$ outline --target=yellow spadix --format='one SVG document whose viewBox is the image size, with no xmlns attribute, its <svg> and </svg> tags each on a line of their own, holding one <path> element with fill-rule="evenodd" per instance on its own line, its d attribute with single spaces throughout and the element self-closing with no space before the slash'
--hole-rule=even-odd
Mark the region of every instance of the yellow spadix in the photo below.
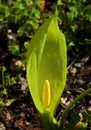
<svg viewBox="0 0 91 130">
<path fill-rule="evenodd" d="M 48 80 L 45 80 L 43 88 L 42 99 L 43 104 L 46 108 L 49 107 L 50 103 L 50 98 L 51 94 L 50 89 L 50 84 Z"/>
</svg>

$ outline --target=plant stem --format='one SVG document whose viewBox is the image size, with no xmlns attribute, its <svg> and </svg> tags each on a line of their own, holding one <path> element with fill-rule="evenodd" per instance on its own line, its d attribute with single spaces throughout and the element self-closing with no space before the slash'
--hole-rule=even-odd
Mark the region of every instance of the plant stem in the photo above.
<svg viewBox="0 0 91 130">
<path fill-rule="evenodd" d="M 74 105 L 81 99 L 89 93 L 91 92 L 91 88 L 89 88 L 83 92 L 79 95 L 67 106 L 62 115 L 60 123 L 60 130 L 63 130 L 64 125 L 65 121 L 66 118 L 68 113 L 73 105 Z"/>
<path fill-rule="evenodd" d="M 58 123 L 52 115 L 51 115 L 49 110 L 46 110 L 45 113 L 40 113 L 40 117 L 42 124 L 44 128 L 44 130 L 61 130 L 59 128 L 59 124 Z"/>
</svg>

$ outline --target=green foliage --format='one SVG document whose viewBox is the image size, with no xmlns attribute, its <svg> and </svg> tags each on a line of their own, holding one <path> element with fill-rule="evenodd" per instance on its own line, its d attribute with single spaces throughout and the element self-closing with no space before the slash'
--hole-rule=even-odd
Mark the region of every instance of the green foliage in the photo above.
<svg viewBox="0 0 91 130">
<path fill-rule="evenodd" d="M 60 26 L 63 30 L 66 36 L 66 39 L 68 47 L 68 53 L 69 51 L 72 55 L 76 55 L 74 54 L 78 52 L 73 52 L 76 51 L 76 47 L 78 50 L 80 46 L 85 46 L 85 50 L 83 51 L 87 51 L 89 50 L 89 46 L 91 46 L 91 30 L 90 32 L 91 28 L 91 3 L 87 0 L 66 0 L 62 1 L 62 0 L 59 2 L 59 0 L 58 1 L 59 13 L 59 17 L 62 21 L 61 25 Z M 73 44 L 75 46 L 70 46 Z"/>
<path fill-rule="evenodd" d="M 17 55 L 19 54 L 19 45 L 13 44 L 12 45 L 8 45 L 10 46 L 8 47 L 10 52 L 12 53 L 10 54 Z"/>
<path fill-rule="evenodd" d="M 54 15 L 46 21 L 44 23 L 36 33 L 32 39 L 30 43 L 28 48 L 27 59 L 27 77 L 29 85 L 29 89 L 33 99 L 35 105 L 39 112 L 43 122 L 45 130 L 53 129 L 55 130 L 55 126 L 53 120 L 54 112 L 59 100 L 64 88 L 66 79 L 66 65 L 67 61 L 66 48 L 65 38 L 63 34 L 60 31 L 58 27 L 57 18 L 57 14 Z M 45 94 L 46 95 L 43 95 L 45 101 L 43 102 L 47 102 L 47 95 L 50 99 L 50 103 L 48 107 L 46 108 L 43 103 L 42 100 L 42 93 Z M 44 84 L 47 79 L 49 82 L 50 83 L 48 84 L 44 85 Z M 43 93 L 43 86 L 46 86 L 44 90 L 45 92 Z M 49 85 L 50 84 L 50 90 L 51 92 L 49 93 Z M 53 123 L 53 127 L 52 125 Z"/>
<path fill-rule="evenodd" d="M 71 115 L 71 119 L 68 124 L 67 123 L 63 129 L 64 130 L 72 130 L 70 129 L 75 130 L 87 130 L 88 126 L 88 124 L 91 125 L 91 111 L 80 112 L 80 110 L 76 111 L 73 111 L 75 112 Z M 79 113 L 80 113 L 80 114 L 79 115 Z M 80 117 L 80 115 L 81 115 L 81 116 Z"/>
<path fill-rule="evenodd" d="M 14 0 L 16 1 L 11 0 L 7 1 L 8 2 L 1 0 L 0 3 L 0 21 L 1 21 L 10 25 L 15 24 L 19 27 L 16 27 L 19 29 L 17 30 L 18 32 L 21 36 L 26 34 L 27 35 L 29 34 L 27 33 L 31 30 L 37 29 L 39 25 L 39 23 L 38 19 L 40 18 L 40 14 L 39 3 L 41 2 L 38 2 L 30 0 Z"/>
<path fill-rule="evenodd" d="M 66 117 L 67 117 L 67 115 L 72 107 L 80 100 L 89 93 L 91 92 L 91 88 L 89 88 L 83 92 L 74 99 L 65 109 L 63 113 L 61 118 L 60 125 L 61 129 L 63 130 Z M 81 129 L 82 126 L 82 128 L 86 128 L 86 124 L 84 122 L 83 123 L 81 119 L 77 124 L 76 128 L 77 126 L 77 129 L 79 125 Z M 78 121 L 78 116 L 77 116 L 75 120 L 75 122 L 77 118 Z M 72 123 L 72 126 L 70 127 L 73 127 L 74 123 Z M 74 120 L 72 120 L 73 122 L 74 122 Z"/>
<path fill-rule="evenodd" d="M 1 74 L 2 78 L 2 82 L 3 88 L 5 84 L 4 79 L 4 72 L 6 71 L 6 67 L 5 66 L 1 66 L 0 69 L 2 76 Z"/>
<path fill-rule="evenodd" d="M 5 66 L 1 66 L 0 69 L 1 76 L 1 80 L 0 81 L 3 81 L 1 82 L 0 83 L 0 109 L 4 107 L 6 104 L 9 105 L 13 102 L 13 99 L 9 99 L 5 98 L 4 97 L 8 95 L 8 91 L 11 86 L 20 80 L 21 75 L 19 74 L 16 75 L 18 76 L 10 76 L 10 74 L 5 74 L 5 73 L 7 70 Z"/>
<path fill-rule="evenodd" d="M 0 99 L 0 111 L 4 106 L 8 106 L 15 100 L 11 99 L 2 100 L 2 99 L 1 97 Z M 1 96 L 1 92 L 0 95 Z"/>
<path fill-rule="evenodd" d="M 62 23 L 60 21 L 60 27 L 63 31 L 65 34 L 68 47 L 68 52 L 70 52 L 73 56 L 78 53 L 76 52 L 79 48 L 79 46 L 86 46 L 83 48 L 85 52 L 88 51 L 91 45 L 91 30 L 91 3 L 87 0 L 57 0 L 57 5 L 59 13 L 59 18 L 61 19 Z M 5 1 L 1 0 L 0 3 L 0 21 L 9 25 L 9 26 L 11 29 L 13 25 L 14 30 L 21 36 L 31 37 L 31 32 L 33 32 L 38 28 L 40 24 L 39 20 L 42 16 L 42 20 L 44 19 L 45 21 L 45 14 L 47 19 L 49 16 L 52 11 L 52 10 L 47 13 L 44 12 L 41 17 L 40 8 L 40 1 L 32 0 L 18 0 L 12 1 L 14 0 Z"/>
</svg>

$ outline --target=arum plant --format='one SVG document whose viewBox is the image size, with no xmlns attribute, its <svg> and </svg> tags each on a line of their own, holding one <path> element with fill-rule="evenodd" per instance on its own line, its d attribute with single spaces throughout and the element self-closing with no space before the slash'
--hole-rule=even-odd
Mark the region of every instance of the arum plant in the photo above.
<svg viewBox="0 0 91 130">
<path fill-rule="evenodd" d="M 54 117 L 55 110 L 59 101 L 60 97 L 61 96 L 64 89 L 65 84 L 66 80 L 66 70 L 67 60 L 66 47 L 66 43 L 65 38 L 62 32 L 60 32 L 58 25 L 57 10 L 54 15 L 50 17 L 47 21 L 45 21 L 33 37 L 29 45 L 28 51 L 27 54 L 27 76 L 29 87 L 30 92 L 35 105 L 40 115 L 41 120 L 45 130 L 62 130 L 64 129 L 64 125 L 67 114 L 72 106 L 79 100 L 88 93 L 91 92 L 91 88 L 84 92 L 71 102 L 68 106 L 64 111 L 59 124 Z"/>
<path fill-rule="evenodd" d="M 54 117 L 54 113 L 61 95 L 63 91 L 65 85 L 66 77 L 66 67 L 67 61 L 66 48 L 66 44 L 64 35 L 60 31 L 58 25 L 57 14 L 57 10 L 56 13 L 52 16 L 46 21 L 43 24 L 36 33 L 32 39 L 29 45 L 29 48 L 27 54 L 27 76 L 29 87 L 30 92 L 35 105 L 39 113 L 45 130 L 51 130 L 49 129 L 55 130 L 59 130 L 59 125 Z"/>
</svg>

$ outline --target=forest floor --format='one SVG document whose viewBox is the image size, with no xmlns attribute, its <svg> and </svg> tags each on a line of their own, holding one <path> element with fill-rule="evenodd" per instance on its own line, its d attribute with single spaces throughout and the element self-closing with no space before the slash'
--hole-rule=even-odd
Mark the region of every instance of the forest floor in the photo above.
<svg viewBox="0 0 91 130">
<path fill-rule="evenodd" d="M 41 123 L 40 118 L 34 105 L 30 95 L 28 91 L 28 89 L 22 90 L 22 85 L 26 84 L 26 78 L 22 77 L 23 83 L 21 82 L 18 83 L 9 88 L 8 92 L 8 96 L 3 98 L 13 99 L 14 100 L 12 104 L 11 102 L 11 105 L 7 104 L 0 110 L 0 130 L 41 130 L 43 129 Z M 88 88 L 91 87 L 91 66 L 90 61 L 91 59 L 89 57 L 89 60 L 85 63 L 75 61 L 71 64 L 68 66 L 67 79 L 66 85 L 58 106 L 57 109 L 55 116 L 57 120 L 59 120 L 61 116 L 63 111 L 69 103 L 71 101 L 79 94 L 81 93 Z M 67 121 L 69 121 L 70 116 L 74 110 L 78 110 L 83 111 L 90 110 L 91 112 L 91 94 L 89 94 L 85 97 L 74 106 L 70 112 L 67 118 Z M 88 130 L 91 130 L 91 126 L 89 126 Z"/>
</svg>

